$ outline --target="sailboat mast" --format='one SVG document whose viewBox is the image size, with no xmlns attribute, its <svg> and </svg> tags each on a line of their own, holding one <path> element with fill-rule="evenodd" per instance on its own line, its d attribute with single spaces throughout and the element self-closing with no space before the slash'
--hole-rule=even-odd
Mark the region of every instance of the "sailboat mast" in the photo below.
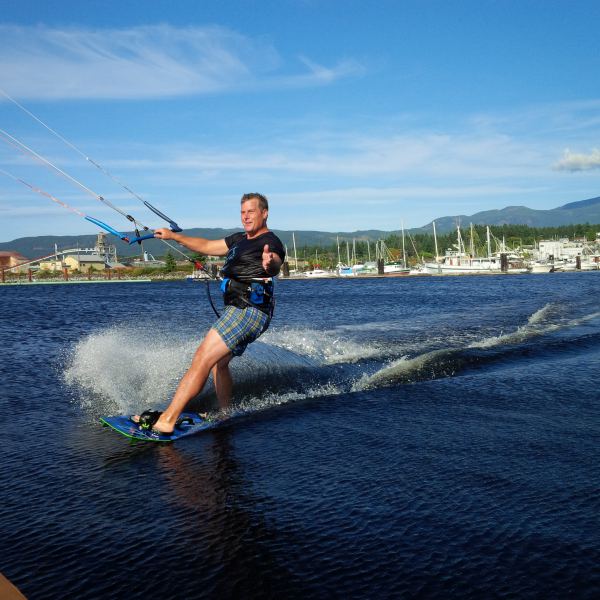
<svg viewBox="0 0 600 600">
<path fill-rule="evenodd" d="M 295 234 L 293 231 L 292 237 L 293 236 L 294 257 L 295 268 L 296 274 L 298 271 L 297 255 L 296 250 Z"/>
<path fill-rule="evenodd" d="M 470 254 L 472 258 L 475 256 L 474 239 L 474 232 L 473 225 L 474 224 L 470 223 Z"/>
<path fill-rule="evenodd" d="M 464 248 L 464 244 L 462 238 L 460 230 L 460 225 L 457 225 L 457 231 L 458 253 L 458 265 L 462 264 L 462 259 L 466 253 Z"/>
<path fill-rule="evenodd" d="M 405 241 L 404 228 L 403 221 L 401 222 L 402 238 L 402 251 L 403 263 L 403 267 L 406 268 L 407 264 L 406 258 L 405 247 Z"/>
<path fill-rule="evenodd" d="M 436 262 L 439 263 L 439 255 L 437 238 L 436 234 L 436 230 L 435 221 L 432 222 L 433 228 L 434 239 L 436 258 Z"/>
</svg>

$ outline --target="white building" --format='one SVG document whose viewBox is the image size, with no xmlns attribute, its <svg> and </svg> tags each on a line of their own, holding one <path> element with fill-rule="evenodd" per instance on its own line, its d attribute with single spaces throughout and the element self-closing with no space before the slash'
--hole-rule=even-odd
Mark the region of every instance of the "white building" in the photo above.
<svg viewBox="0 0 600 600">
<path fill-rule="evenodd" d="M 577 241 L 570 242 L 568 238 L 563 238 L 556 240 L 544 240 L 539 242 L 538 251 L 538 260 L 547 260 L 552 256 L 555 260 L 568 259 L 566 260 L 573 259 L 578 256 L 583 256 L 586 249 L 586 245 L 583 242 Z"/>
</svg>

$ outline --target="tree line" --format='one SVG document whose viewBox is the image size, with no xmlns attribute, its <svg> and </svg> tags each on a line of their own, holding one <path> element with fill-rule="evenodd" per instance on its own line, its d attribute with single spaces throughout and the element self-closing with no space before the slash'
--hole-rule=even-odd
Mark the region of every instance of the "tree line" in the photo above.
<svg viewBox="0 0 600 600">
<path fill-rule="evenodd" d="M 600 224 L 586 223 L 551 227 L 531 227 L 527 225 L 514 225 L 510 224 L 489 226 L 492 237 L 492 252 L 499 251 L 498 243 L 505 243 L 507 249 L 520 250 L 532 248 L 541 240 L 564 238 L 586 240 L 592 243 L 600 231 Z M 317 268 L 332 269 L 340 262 L 347 263 L 350 255 L 350 263 L 361 263 L 376 260 L 376 242 L 355 239 L 348 237 L 339 237 L 339 245 L 335 242 L 328 245 L 305 245 L 297 247 L 297 257 L 300 269 L 310 269 Z M 423 260 L 432 260 L 435 256 L 435 241 L 433 233 L 411 233 L 407 231 L 404 238 L 404 246 L 407 264 L 413 265 Z M 475 225 L 460 229 L 466 252 L 470 252 L 471 240 L 476 255 L 483 256 L 487 254 L 487 237 L 485 225 Z M 403 260 L 402 251 L 403 246 L 401 233 L 391 233 L 382 240 L 386 249 L 386 260 Z M 438 250 L 442 256 L 447 249 L 455 248 L 457 243 L 457 231 L 436 234 Z M 167 262 L 163 270 L 167 273 L 177 270 L 191 270 L 191 263 L 183 269 L 181 264 L 176 265 L 175 259 L 169 251 L 163 258 Z M 287 261 L 294 269 L 294 257 L 289 247 Z M 202 262 L 207 258 L 199 254 L 195 254 L 191 257 Z"/>
<path fill-rule="evenodd" d="M 492 237 L 492 252 L 499 251 L 499 243 L 505 243 L 507 249 L 531 249 L 541 240 L 564 238 L 583 240 L 593 242 L 600 231 L 600 224 L 585 223 L 550 227 L 531 227 L 527 225 L 515 225 L 509 224 L 489 226 Z M 375 261 L 375 242 L 370 242 L 339 237 L 339 254 L 337 243 L 326 245 L 305 245 L 297 248 L 297 257 L 300 264 L 308 268 L 334 268 L 339 261 L 346 263 L 350 254 L 351 262 L 363 262 L 370 260 Z M 404 245 L 407 263 L 412 264 L 435 257 L 435 241 L 433 233 L 413 233 L 405 232 Z M 460 229 L 467 252 L 471 249 L 471 240 L 476 255 L 487 255 L 487 234 L 485 225 L 475 225 Z M 390 260 L 402 260 L 402 250 L 403 246 L 401 233 L 392 233 L 383 239 Z M 438 250 L 442 256 L 447 249 L 455 248 L 457 243 L 457 231 L 436 234 Z M 293 267 L 294 256 L 289 255 L 288 260 Z"/>
</svg>

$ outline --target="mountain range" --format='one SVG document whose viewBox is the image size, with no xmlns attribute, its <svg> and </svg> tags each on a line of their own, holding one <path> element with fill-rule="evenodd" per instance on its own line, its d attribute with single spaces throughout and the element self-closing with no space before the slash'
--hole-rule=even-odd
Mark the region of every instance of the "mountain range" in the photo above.
<svg viewBox="0 0 600 600">
<path fill-rule="evenodd" d="M 497 210 L 482 211 L 471 215 L 459 215 L 442 217 L 435 220 L 438 233 L 445 233 L 454 229 L 458 223 L 465 227 L 471 223 L 478 225 L 491 225 L 520 224 L 532 227 L 551 227 L 574 224 L 587 223 L 600 224 L 600 196 L 590 199 L 569 203 L 554 209 L 544 210 L 531 209 L 524 206 L 510 206 Z M 19 238 L 9 242 L 0 242 L 0 251 L 15 251 L 29 258 L 41 257 L 53 253 L 56 245 L 61 249 L 94 247 L 96 243 L 96 235 L 77 235 L 75 236 L 43 236 Z M 362 240 L 377 241 L 400 231 L 361 230 L 348 232 L 295 231 L 296 247 L 311 246 L 329 246 L 338 240 Z M 186 235 L 217 239 L 224 237 L 241 229 L 199 228 L 186 229 Z M 144 250 L 156 256 L 165 255 L 165 245 L 158 240 L 149 240 L 144 243 Z M 115 240 L 119 256 L 124 257 L 139 255 L 141 250 L 139 245 L 128 246 Z M 293 242 L 292 231 L 273 230 L 291 250 Z M 430 223 L 422 227 L 410 229 L 409 233 L 432 233 L 432 225 Z M 177 253 L 172 252 L 177 259 Z"/>
<path fill-rule="evenodd" d="M 464 225 L 471 223 L 475 225 L 526 225 L 532 227 L 551 227 L 574 224 L 593 223 L 600 223 L 600 196 L 590 199 L 569 203 L 554 209 L 546 210 L 537 210 L 528 208 L 524 206 L 509 206 L 499 210 L 482 211 L 470 216 L 462 215 L 441 218 L 435 220 L 437 231 L 446 232 L 455 228 L 458 222 Z M 414 231 L 431 231 L 431 223 L 424 227 Z"/>
</svg>

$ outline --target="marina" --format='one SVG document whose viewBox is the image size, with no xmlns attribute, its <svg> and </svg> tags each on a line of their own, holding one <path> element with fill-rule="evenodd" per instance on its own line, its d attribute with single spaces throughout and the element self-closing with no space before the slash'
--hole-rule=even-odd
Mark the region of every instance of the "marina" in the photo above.
<svg viewBox="0 0 600 600">
<path fill-rule="evenodd" d="M 456 243 L 440 254 L 434 220 L 432 224 L 435 249 L 434 257 L 422 258 L 411 237 L 413 252 L 409 260 L 406 252 L 403 227 L 401 237 L 401 249 L 391 251 L 383 240 L 378 240 L 375 244 L 374 260 L 371 259 L 370 245 L 368 239 L 360 257 L 356 250 L 356 239 L 345 243 L 346 256 L 343 263 L 339 237 L 337 241 L 337 267 L 325 268 L 319 262 L 319 251 L 315 252 L 315 261 L 302 269 L 299 266 L 294 233 L 292 253 L 288 255 L 288 262 L 283 269 L 282 276 L 293 278 L 356 278 L 389 276 L 458 275 L 510 274 L 542 273 L 576 271 L 597 271 L 600 267 L 600 233 L 596 233 L 596 240 L 559 238 L 552 240 L 539 240 L 535 245 L 511 246 L 494 236 L 489 226 L 485 227 L 486 240 L 483 249 L 475 247 L 474 225 L 470 225 L 469 248 L 465 242 L 460 227 L 456 226 Z"/>
<path fill-rule="evenodd" d="M 489 225 L 485 229 L 485 244 L 478 249 L 473 224 L 469 228 L 469 243 L 465 242 L 460 226 L 456 225 L 456 243 L 443 253 L 439 252 L 435 220 L 432 224 L 435 255 L 429 259 L 422 257 L 412 237 L 408 234 L 412 247 L 412 255 L 407 254 L 404 227 L 401 228 L 400 249 L 391 249 L 383 238 L 375 241 L 372 256 L 370 241 L 362 242 L 362 256 L 357 249 L 356 240 L 341 242 L 338 235 L 336 242 L 337 266 L 328 268 L 322 267 L 319 255 L 331 261 L 331 254 L 324 249 L 315 249 L 313 262 L 298 259 L 295 232 L 292 232 L 292 247 L 280 273 L 281 278 L 299 278 L 303 279 L 328 278 L 414 277 L 428 276 L 543 273 L 581 271 L 597 271 L 600 267 L 600 232 L 595 240 L 559 238 L 551 240 L 540 240 L 533 246 L 511 246 L 494 236 Z M 179 265 L 187 265 L 187 271 L 178 271 L 177 261 L 169 255 L 163 260 L 158 260 L 140 245 L 141 256 L 120 261 L 115 244 L 108 243 L 106 232 L 98 232 L 95 247 L 59 249 L 57 243 L 52 254 L 36 258 L 27 258 L 14 251 L 0 251 L 0 285 L 9 284 L 41 283 L 125 281 L 177 279 L 184 278 L 191 282 L 217 278 L 221 263 L 208 260 L 206 268 L 197 264 L 186 254 Z"/>
</svg>

